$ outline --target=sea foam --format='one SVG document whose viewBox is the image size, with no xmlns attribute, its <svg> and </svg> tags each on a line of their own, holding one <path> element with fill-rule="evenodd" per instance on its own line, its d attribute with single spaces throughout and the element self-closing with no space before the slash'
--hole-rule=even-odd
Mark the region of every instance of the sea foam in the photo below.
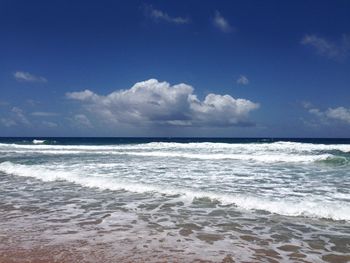
<svg viewBox="0 0 350 263">
<path fill-rule="evenodd" d="M 160 194 L 179 195 L 183 198 L 191 201 L 195 198 L 209 198 L 213 200 L 217 200 L 225 204 L 232 204 L 241 209 L 250 210 L 263 210 L 271 213 L 289 216 L 299 216 L 337 220 L 350 220 L 350 205 L 348 202 L 336 200 L 322 200 L 310 196 L 302 198 L 274 198 L 263 196 L 256 196 L 240 194 L 226 194 L 208 191 L 200 191 L 193 189 L 187 188 L 165 187 L 161 185 L 154 185 L 138 183 L 130 183 L 114 178 L 106 177 L 100 174 L 81 174 L 75 171 L 67 171 L 60 169 L 54 169 L 53 166 L 41 165 L 28 165 L 12 163 L 7 161 L 0 163 L 0 171 L 12 175 L 36 178 L 47 182 L 59 180 L 63 180 L 77 184 L 86 187 L 91 187 L 106 190 L 123 190 L 140 193 L 147 193 L 151 192 Z M 342 198 L 349 198 L 348 195 L 342 194 Z"/>
<path fill-rule="evenodd" d="M 218 143 L 208 142 L 192 143 L 160 142 L 155 142 L 135 144 L 104 145 L 49 145 L 41 144 L 46 141 L 38 140 L 34 140 L 37 144 L 0 143 L 0 148 L 38 149 L 50 149 L 57 150 L 61 149 L 68 150 L 116 150 L 121 149 L 148 150 L 152 149 L 156 150 L 167 149 L 165 150 L 184 149 L 192 149 L 213 151 L 218 150 L 228 150 L 257 152 L 264 151 L 271 152 L 275 151 L 282 152 L 301 152 L 324 151 L 332 151 L 337 150 L 346 153 L 350 153 L 350 144 L 317 144 L 293 142 L 254 143 Z"/>
<path fill-rule="evenodd" d="M 150 157 L 169 158 L 179 158 L 209 160 L 237 160 L 268 163 L 276 163 L 280 162 L 291 163 L 303 163 L 322 162 L 332 164 L 347 164 L 349 156 L 345 156 L 350 150 L 350 145 L 318 145 L 302 143 L 283 142 L 267 143 L 234 144 L 224 143 L 168 143 L 156 142 L 141 144 L 129 145 L 47 145 L 41 143 L 34 145 L 10 144 L 0 143 L 0 152 L 13 153 L 24 153 L 28 154 L 32 153 L 41 154 L 62 155 L 69 154 L 73 155 L 84 154 L 107 155 L 124 155 Z M 337 152 L 344 154 L 338 157 Z"/>
</svg>

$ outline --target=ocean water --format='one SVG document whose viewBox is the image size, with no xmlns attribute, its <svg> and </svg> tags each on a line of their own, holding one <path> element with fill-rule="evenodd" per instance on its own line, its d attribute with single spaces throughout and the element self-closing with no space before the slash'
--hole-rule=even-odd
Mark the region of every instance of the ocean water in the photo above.
<svg viewBox="0 0 350 263">
<path fill-rule="evenodd" d="M 238 262 L 350 262 L 350 140 L 322 139 L 202 139 L 186 138 L 182 139 L 162 138 L 1 138 L 0 143 L 0 258 L 34 258 L 38 258 L 61 262 L 154 262 L 162 261 L 179 262 L 192 262 L 197 260 L 217 262 L 234 260 Z"/>
</svg>

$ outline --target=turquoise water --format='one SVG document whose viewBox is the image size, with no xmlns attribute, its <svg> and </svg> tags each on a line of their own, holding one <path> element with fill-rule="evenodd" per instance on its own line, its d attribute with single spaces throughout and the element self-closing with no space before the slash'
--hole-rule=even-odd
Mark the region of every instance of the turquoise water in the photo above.
<svg viewBox="0 0 350 263">
<path fill-rule="evenodd" d="M 20 235 L 17 245 L 25 244 L 31 246 L 48 241 L 61 246 L 89 240 L 87 246 L 92 252 L 98 243 L 106 244 L 101 253 L 107 262 L 113 258 L 176 257 L 185 261 L 203 258 L 216 262 L 228 255 L 240 261 L 278 261 L 339 262 L 349 260 L 350 244 L 350 140 L 342 139 L 275 139 L 144 138 L 1 138 L 0 143 L 0 213 L 2 236 Z M 123 252 L 115 253 L 115 246 L 123 247 Z M 80 249 L 75 245 L 69 245 L 65 250 Z M 31 229 L 30 233 L 21 233 L 23 227 Z M 6 250 L 10 244 L 2 244 L 0 249 Z M 33 238 L 33 242 L 24 242 L 25 238 Z"/>
</svg>

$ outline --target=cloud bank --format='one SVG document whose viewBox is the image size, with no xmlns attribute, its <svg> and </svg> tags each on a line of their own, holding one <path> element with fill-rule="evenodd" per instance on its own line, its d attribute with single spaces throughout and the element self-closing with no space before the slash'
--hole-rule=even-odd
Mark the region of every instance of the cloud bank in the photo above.
<svg viewBox="0 0 350 263">
<path fill-rule="evenodd" d="M 243 126 L 252 125 L 248 118 L 251 111 L 259 108 L 259 104 L 240 98 L 236 99 L 228 95 L 208 94 L 202 101 L 195 95 L 193 87 L 183 83 L 171 86 L 168 82 L 160 82 L 155 79 L 151 79 L 137 83 L 129 89 L 115 91 L 105 96 L 97 94 L 89 90 L 67 93 L 66 97 L 80 102 L 87 113 L 95 119 L 99 119 L 107 123 L 124 123 L 134 125 L 156 125 L 179 126 L 205 126 L 209 127 L 216 126 Z"/>
<path fill-rule="evenodd" d="M 46 83 L 47 81 L 47 79 L 41 76 L 36 76 L 30 73 L 21 71 L 18 71 L 13 74 L 13 75 L 16 80 L 20 82 L 37 82 Z"/>
</svg>

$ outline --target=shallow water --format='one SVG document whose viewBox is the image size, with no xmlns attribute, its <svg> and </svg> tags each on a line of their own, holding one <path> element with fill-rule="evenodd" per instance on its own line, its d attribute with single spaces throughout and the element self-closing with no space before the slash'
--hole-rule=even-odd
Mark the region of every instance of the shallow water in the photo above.
<svg viewBox="0 0 350 263">
<path fill-rule="evenodd" d="M 48 261 L 106 262 L 125 261 L 185 261 L 206 260 L 216 262 L 233 259 L 239 262 L 344 262 L 350 261 L 350 144 L 342 142 L 223 141 L 217 142 L 188 140 L 179 142 L 150 140 L 118 142 L 104 141 L 70 141 L 57 139 L 33 144 L 31 140 L 3 139 L 0 146 L 0 258 L 44 258 Z"/>
</svg>

